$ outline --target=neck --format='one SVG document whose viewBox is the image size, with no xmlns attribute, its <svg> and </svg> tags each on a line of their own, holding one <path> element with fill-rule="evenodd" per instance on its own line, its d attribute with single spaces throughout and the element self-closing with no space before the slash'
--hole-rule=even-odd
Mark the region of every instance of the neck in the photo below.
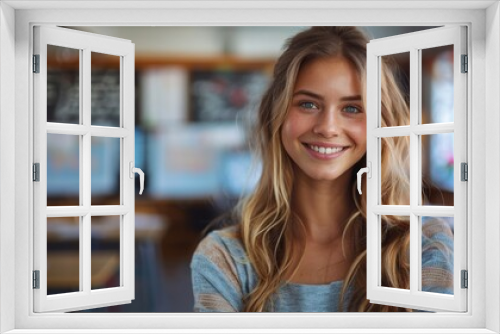
<svg viewBox="0 0 500 334">
<path fill-rule="evenodd" d="M 353 206 L 351 195 L 350 173 L 348 172 L 335 180 L 331 181 L 320 181 L 312 179 L 303 174 L 297 175 L 294 186 L 292 201 L 295 211 L 302 221 L 306 230 L 305 241 L 309 243 L 326 245 L 341 239 L 343 230 Z"/>
</svg>

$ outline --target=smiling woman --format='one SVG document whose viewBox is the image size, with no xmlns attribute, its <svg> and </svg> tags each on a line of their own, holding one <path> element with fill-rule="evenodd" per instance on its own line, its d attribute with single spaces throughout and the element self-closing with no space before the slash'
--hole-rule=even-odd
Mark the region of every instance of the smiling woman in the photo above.
<svg viewBox="0 0 500 334">
<path fill-rule="evenodd" d="M 366 147 L 366 117 L 362 106 L 361 87 L 356 71 L 349 61 L 342 57 L 331 57 L 318 59 L 303 65 L 296 80 L 293 96 L 287 117 L 282 127 L 282 140 L 284 148 L 297 165 L 296 179 L 301 177 L 302 172 L 313 179 L 326 181 L 338 179 L 346 174 L 348 180 L 350 175 L 344 173 L 365 155 Z"/>
<path fill-rule="evenodd" d="M 191 262 L 196 311 L 277 311 L 306 312 L 337 311 L 413 311 L 405 308 L 370 303 L 366 298 L 366 196 L 356 194 L 356 172 L 366 165 L 366 143 L 365 80 L 367 39 L 360 30 L 350 27 L 314 27 L 298 34 L 289 41 L 285 50 L 276 63 L 271 84 L 264 96 L 260 106 L 256 130 L 263 173 L 254 191 L 241 201 L 230 219 L 231 226 L 211 233 L 200 244 Z M 409 290 L 409 219 L 401 216 L 382 216 L 382 286 Z M 435 220 L 433 232 L 427 234 L 422 263 L 423 291 L 449 293 L 453 280 L 453 243 L 448 241 L 452 233 L 447 224 Z M 385 175 L 382 200 L 397 205 L 407 205 L 404 195 L 409 189 L 408 161 L 401 153 L 409 149 L 407 137 L 388 137 L 380 154 Z M 391 69 L 383 63 L 381 101 L 383 126 L 408 125 L 409 110 Z M 439 286 L 432 286 L 439 275 Z"/>
</svg>

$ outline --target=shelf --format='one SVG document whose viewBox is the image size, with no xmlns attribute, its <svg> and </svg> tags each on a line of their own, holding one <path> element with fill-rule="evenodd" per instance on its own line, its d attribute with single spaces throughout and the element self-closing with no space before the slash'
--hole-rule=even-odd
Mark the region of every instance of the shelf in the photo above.
<svg viewBox="0 0 500 334">
<path fill-rule="evenodd" d="M 260 70 L 271 71 L 275 62 L 275 58 L 245 58 L 233 56 L 198 57 L 188 56 L 172 56 L 150 55 L 136 55 L 135 62 L 135 66 L 136 70 L 158 67 L 176 66 L 186 68 L 191 70 L 196 69 L 217 69 Z M 75 69 L 79 68 L 78 62 L 78 58 L 70 59 L 65 59 L 64 63 L 54 61 L 52 58 L 48 58 L 48 68 L 71 69 Z M 116 57 L 103 55 L 93 59 L 92 64 L 99 68 L 117 68 Z"/>
</svg>

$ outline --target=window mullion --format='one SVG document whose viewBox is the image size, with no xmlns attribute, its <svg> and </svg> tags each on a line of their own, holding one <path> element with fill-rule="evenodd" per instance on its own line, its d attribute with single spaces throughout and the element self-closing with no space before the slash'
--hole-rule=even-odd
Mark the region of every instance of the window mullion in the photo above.
<svg viewBox="0 0 500 334">
<path fill-rule="evenodd" d="M 80 277 L 83 284 L 83 291 L 89 293 L 91 289 L 91 217 L 90 213 L 91 199 L 91 135 L 88 130 L 82 137 L 81 169 L 82 173 L 80 177 L 82 185 L 82 192 L 81 196 L 84 207 L 89 208 L 89 211 L 83 216 L 82 223 L 82 233 L 80 234 L 81 252 L 81 257 L 80 261 L 81 265 Z M 91 52 L 89 48 L 83 49 L 82 70 L 82 110 L 82 123 L 84 127 L 88 128 L 91 124 Z"/>
<path fill-rule="evenodd" d="M 119 285 L 123 287 L 125 282 L 124 276 L 126 275 L 125 266 L 125 241 L 124 236 L 125 220 L 123 215 L 120 215 L 119 222 L 120 220 L 120 237 L 119 235 L 120 240 L 119 245 L 120 243 L 119 257 L 120 255 L 120 280 Z M 122 137 L 120 140 L 120 176 L 119 180 L 120 184 L 120 204 L 123 205 L 125 204 L 124 199 L 124 192 L 126 185 L 124 178 L 126 177 L 126 173 L 124 173 L 124 168 L 126 168 L 127 164 L 124 160 L 124 145 L 125 141 Z M 124 128 L 124 123 L 125 119 L 123 110 L 124 108 L 123 98 L 124 80 L 124 61 L 123 56 L 120 56 L 120 104 L 119 121 L 120 129 Z"/>
<path fill-rule="evenodd" d="M 417 292 L 420 279 L 420 269 L 418 265 L 420 261 L 419 242 L 419 218 L 411 209 L 415 207 L 419 204 L 419 192 L 418 176 L 420 168 L 419 145 L 419 136 L 413 131 L 419 122 L 420 106 L 420 96 L 421 92 L 420 85 L 420 77 L 421 75 L 418 49 L 412 48 L 410 51 L 410 126 L 411 130 L 410 134 L 410 291 L 413 293 Z"/>
<path fill-rule="evenodd" d="M 47 122 L 47 134 L 51 134 L 77 135 L 80 136 L 85 134 L 88 132 L 88 128 L 82 125 L 73 124 L 57 123 Z M 80 110 L 81 108 L 82 109 L 81 105 L 83 100 L 82 98 L 79 104 L 80 104 Z M 81 87 L 81 82 L 80 85 Z"/>
<path fill-rule="evenodd" d="M 84 261 L 84 240 L 82 236 L 84 235 L 84 219 L 86 208 L 84 205 L 84 194 L 83 187 L 84 183 L 83 172 L 84 160 L 83 147 L 83 134 L 85 133 L 82 128 L 84 128 L 83 123 L 83 114 L 84 98 L 82 93 L 84 80 L 83 75 L 83 58 L 84 60 L 83 51 L 80 48 L 79 55 L 79 124 L 75 127 L 68 129 L 70 125 L 64 124 L 55 124 L 47 123 L 48 131 L 56 131 L 61 130 L 66 131 L 70 130 L 69 134 L 78 135 L 79 141 L 79 205 L 78 211 L 85 210 L 81 213 L 78 213 L 79 219 L 79 287 L 79 291 L 84 291 L 85 287 L 84 282 L 84 268 L 85 270 Z"/>
<path fill-rule="evenodd" d="M 408 216 L 412 213 L 418 216 L 450 217 L 454 217 L 455 213 L 454 207 L 450 206 L 416 206 L 412 207 L 408 205 L 377 205 L 373 207 L 373 213 L 379 215 L 403 215 Z"/>
<path fill-rule="evenodd" d="M 89 208 L 88 207 L 80 206 L 49 206 L 46 210 L 46 214 L 47 218 L 60 217 L 75 217 L 79 216 L 82 217 L 88 213 L 89 212 Z"/>
<path fill-rule="evenodd" d="M 130 134 L 131 130 L 122 128 L 118 128 L 101 126 L 95 126 L 91 127 L 90 125 L 84 126 L 86 125 L 68 124 L 47 122 L 47 133 L 52 134 L 77 135 L 81 136 L 86 134 L 90 132 L 92 136 L 106 137 L 115 138 L 124 138 Z"/>
<path fill-rule="evenodd" d="M 422 135 L 442 134 L 443 133 L 453 133 L 454 131 L 454 127 L 455 127 L 453 122 L 448 122 L 450 123 L 441 123 L 421 124 L 417 124 L 412 130 L 415 134 Z"/>
<path fill-rule="evenodd" d="M 130 208 L 123 205 L 100 205 L 98 206 L 91 206 L 90 208 L 90 212 L 92 216 L 109 216 L 122 215 L 126 214 L 130 212 Z"/>
<path fill-rule="evenodd" d="M 396 126 L 392 127 L 379 127 L 375 129 L 373 129 L 373 135 L 379 138 L 406 136 L 410 134 L 411 130 L 410 126 Z"/>
<path fill-rule="evenodd" d="M 374 135 L 380 138 L 395 137 L 404 136 L 408 136 L 412 133 L 419 135 L 427 135 L 449 133 L 454 133 L 454 129 L 455 127 L 454 123 L 436 123 L 432 124 L 418 124 L 414 126 L 402 126 L 388 127 L 378 128 L 373 130 Z"/>
</svg>

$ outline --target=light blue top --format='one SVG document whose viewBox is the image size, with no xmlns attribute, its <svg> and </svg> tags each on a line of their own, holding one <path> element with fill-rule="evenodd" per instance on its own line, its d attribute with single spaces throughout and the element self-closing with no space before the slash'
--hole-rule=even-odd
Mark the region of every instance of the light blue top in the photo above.
<svg viewBox="0 0 500 334">
<path fill-rule="evenodd" d="M 220 230 L 211 232 L 200 244 L 194 254 L 191 264 L 193 290 L 195 299 L 194 312 L 235 312 L 243 310 L 243 302 L 244 296 L 248 295 L 256 285 L 256 273 L 247 258 L 242 244 L 235 233 L 237 227 L 233 226 Z M 431 226 L 429 238 L 424 237 L 423 242 L 422 266 L 423 290 L 449 294 L 453 294 L 453 237 L 450 228 L 442 224 Z M 315 285 L 307 284 L 285 283 L 279 290 L 274 299 L 273 312 L 337 312 L 343 281 L 335 281 L 328 284 Z M 352 290 L 348 289 L 344 306 L 345 311 Z M 431 247 L 426 250 L 426 246 L 437 242 L 445 247 Z M 446 248 L 452 251 L 447 252 Z"/>
</svg>

